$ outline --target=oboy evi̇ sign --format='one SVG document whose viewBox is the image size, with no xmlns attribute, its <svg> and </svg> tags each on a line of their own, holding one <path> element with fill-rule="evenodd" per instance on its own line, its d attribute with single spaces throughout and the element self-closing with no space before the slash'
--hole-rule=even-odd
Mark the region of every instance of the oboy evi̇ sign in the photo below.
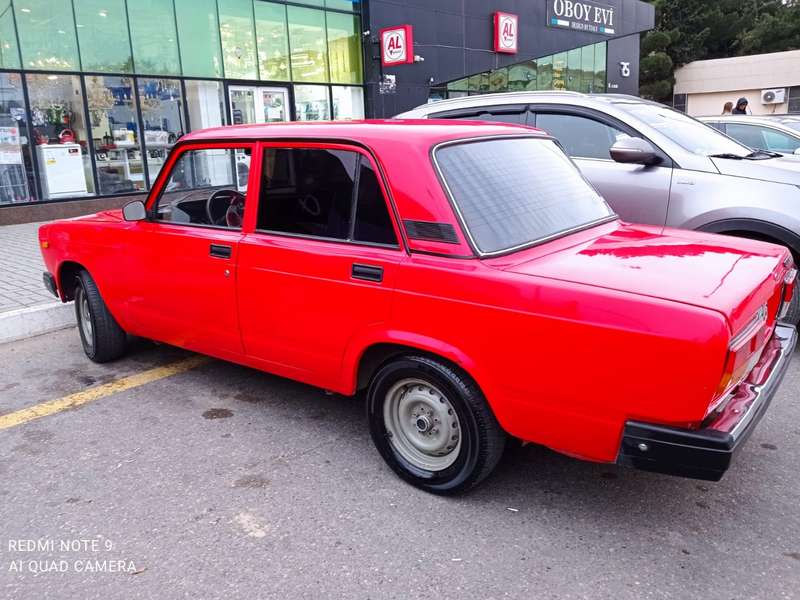
<svg viewBox="0 0 800 600">
<path fill-rule="evenodd" d="M 414 62 L 413 47 L 413 30 L 411 25 L 401 25 L 399 26 L 385 28 L 380 31 L 381 55 L 381 62 L 384 67 L 393 66 L 401 64 L 410 64 Z"/>
<path fill-rule="evenodd" d="M 494 51 L 500 53 L 516 54 L 518 49 L 518 16 L 513 14 L 501 12 L 494 12 Z"/>
<path fill-rule="evenodd" d="M 552 27 L 563 28 L 608 35 L 615 35 L 615 6 L 589 0 L 547 0 L 547 25 Z"/>
</svg>

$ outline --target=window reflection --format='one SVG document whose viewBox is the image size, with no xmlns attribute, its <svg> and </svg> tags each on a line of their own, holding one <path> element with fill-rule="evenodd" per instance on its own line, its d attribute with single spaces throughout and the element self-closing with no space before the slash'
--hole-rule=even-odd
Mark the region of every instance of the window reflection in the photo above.
<svg viewBox="0 0 800 600">
<path fill-rule="evenodd" d="M 330 109 L 328 95 L 328 87 L 316 85 L 297 85 L 295 88 L 295 103 L 297 120 L 302 121 L 330 120 Z"/>
<path fill-rule="evenodd" d="M 0 204 L 19 202 L 27 202 L 35 198 L 35 187 L 32 174 L 28 128 L 24 103 L 21 78 L 20 74 L 2 73 L 0 77 Z"/>
<path fill-rule="evenodd" d="M 139 78 L 138 83 L 141 106 L 143 130 L 150 184 L 154 182 L 170 151 L 176 142 L 185 132 L 184 109 L 180 81 L 175 79 L 153 79 Z"/>
<path fill-rule="evenodd" d="M 93 193 L 93 181 L 87 141 L 88 137 L 83 108 L 83 99 L 79 76 L 35 74 L 27 76 L 27 81 L 30 105 L 30 118 L 31 136 L 36 146 L 35 153 L 41 179 L 43 199 L 54 199 L 81 196 Z"/>
<path fill-rule="evenodd" d="M 87 98 L 94 146 L 100 194 L 112 194 L 145 190 L 144 170 L 136 114 L 135 97 L 132 77 L 98 76 L 86 77 Z"/>
</svg>

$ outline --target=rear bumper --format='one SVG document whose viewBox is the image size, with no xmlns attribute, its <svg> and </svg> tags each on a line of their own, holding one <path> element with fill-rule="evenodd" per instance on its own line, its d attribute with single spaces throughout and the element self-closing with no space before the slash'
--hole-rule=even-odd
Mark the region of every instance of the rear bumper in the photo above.
<svg viewBox="0 0 800 600">
<path fill-rule="evenodd" d="M 746 381 L 742 383 L 732 399 L 701 428 L 696 430 L 683 429 L 632 421 L 626 423 L 618 456 L 617 463 L 649 471 L 718 482 L 728 468 L 735 453 L 750 435 L 768 407 L 786 372 L 798 339 L 797 331 L 794 327 L 778 324 L 760 360 Z"/>
</svg>

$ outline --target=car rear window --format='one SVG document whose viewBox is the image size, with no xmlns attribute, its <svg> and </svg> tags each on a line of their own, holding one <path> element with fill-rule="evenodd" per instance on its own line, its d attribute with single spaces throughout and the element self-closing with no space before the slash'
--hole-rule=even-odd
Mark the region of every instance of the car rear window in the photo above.
<svg viewBox="0 0 800 600">
<path fill-rule="evenodd" d="M 551 139 L 524 138 L 473 140 L 440 146 L 434 153 L 435 161 L 470 238 L 479 252 L 484 255 L 504 252 L 536 243 L 614 217 L 614 213 L 599 194 L 586 182 L 572 162 Z"/>
</svg>

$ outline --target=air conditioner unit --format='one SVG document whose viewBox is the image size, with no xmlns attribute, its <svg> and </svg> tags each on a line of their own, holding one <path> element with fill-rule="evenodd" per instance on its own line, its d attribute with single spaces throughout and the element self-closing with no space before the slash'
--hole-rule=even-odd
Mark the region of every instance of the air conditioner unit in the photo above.
<svg viewBox="0 0 800 600">
<path fill-rule="evenodd" d="M 786 90 L 785 88 L 777 88 L 773 89 L 766 89 L 761 91 L 761 103 L 765 105 L 776 104 L 781 104 L 785 102 Z"/>
</svg>

